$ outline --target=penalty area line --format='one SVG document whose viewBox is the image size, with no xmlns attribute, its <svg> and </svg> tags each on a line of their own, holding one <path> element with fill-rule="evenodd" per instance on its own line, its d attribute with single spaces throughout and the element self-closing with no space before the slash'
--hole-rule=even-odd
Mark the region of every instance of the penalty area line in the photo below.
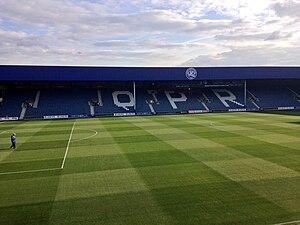
<svg viewBox="0 0 300 225">
<path fill-rule="evenodd" d="M 46 169 L 30 170 L 22 171 L 6 172 L 0 173 L 0 175 L 4 175 L 17 174 L 27 173 L 36 172 L 52 171 L 57 170 L 61 170 L 61 168 L 49 168 L 51 169 Z"/>
<path fill-rule="evenodd" d="M 296 220 L 298 221 L 292 221 L 280 223 L 274 224 L 272 225 L 286 225 L 291 224 L 300 223 L 300 220 Z"/>
<path fill-rule="evenodd" d="M 68 152 L 72 137 L 75 125 L 75 122 L 77 121 L 74 121 L 73 125 L 69 138 L 65 153 L 62 163 L 61 168 L 62 170 L 64 167 L 64 166 L 67 156 Z"/>
</svg>

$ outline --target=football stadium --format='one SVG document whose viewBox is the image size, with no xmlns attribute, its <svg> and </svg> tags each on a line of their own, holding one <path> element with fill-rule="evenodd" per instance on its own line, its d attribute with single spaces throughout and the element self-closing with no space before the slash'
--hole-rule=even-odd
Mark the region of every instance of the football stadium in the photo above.
<svg viewBox="0 0 300 225">
<path fill-rule="evenodd" d="M 80 225 L 84 224 L 123 225 L 185 225 L 216 224 L 269 225 L 300 224 L 300 67 L 293 66 L 263 67 L 116 67 L 0 65 L 0 74 L 0 224 L 45 224 Z M 12 133 L 14 134 L 16 149 L 10 149 Z"/>
</svg>

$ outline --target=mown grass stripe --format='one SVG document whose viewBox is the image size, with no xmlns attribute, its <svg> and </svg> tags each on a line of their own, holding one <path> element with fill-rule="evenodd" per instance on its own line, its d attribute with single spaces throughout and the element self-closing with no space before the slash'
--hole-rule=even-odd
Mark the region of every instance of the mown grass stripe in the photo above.
<svg viewBox="0 0 300 225">
<path fill-rule="evenodd" d="M 11 127 L 10 131 L 16 133 L 17 135 L 17 149 L 13 151 L 8 151 L 3 154 L 0 154 L 0 163 L 4 161 L 5 161 L 5 159 L 14 153 L 14 152 L 22 150 L 22 146 L 33 136 L 26 137 L 28 138 L 24 138 L 20 140 L 19 141 L 18 134 L 19 129 L 23 127 L 24 126 L 28 126 L 26 125 L 30 122 L 25 122 L 21 121 L 23 122 L 18 122 L 12 123 L 15 125 Z M 35 133 L 37 133 L 50 122 L 45 122 L 45 123 L 38 127 L 34 129 L 33 129 Z M 10 135 L 12 134 L 8 134 L 7 139 L 7 149 L 9 149 L 10 143 Z"/>
<path fill-rule="evenodd" d="M 159 224 L 163 221 L 165 222 L 162 224 L 174 224 L 172 215 L 166 214 L 163 210 L 161 206 L 152 195 L 151 188 L 142 175 L 139 169 L 142 167 L 147 168 L 151 166 L 157 166 L 169 164 L 176 164 L 188 162 L 193 162 L 195 161 L 191 158 L 181 154 L 181 152 L 177 152 L 178 154 L 176 155 L 173 148 L 163 151 L 148 151 L 134 152 L 125 150 L 129 148 L 124 147 L 129 144 L 133 144 L 132 148 L 136 144 L 143 144 L 149 147 L 153 143 L 155 143 L 160 140 L 155 136 L 150 134 L 143 129 L 130 123 L 126 121 L 122 121 L 123 126 L 117 131 L 127 132 L 131 133 L 134 129 L 134 131 L 138 130 L 141 134 L 137 136 L 125 136 L 127 137 L 119 136 L 114 136 L 115 129 L 109 129 L 110 124 L 102 123 L 106 131 L 110 133 L 112 138 L 119 147 L 123 154 L 126 158 L 138 176 L 141 183 L 147 188 L 147 192 L 150 194 L 147 204 L 154 205 L 155 207 L 146 209 L 146 211 L 149 211 L 153 214 L 152 219 L 154 218 L 160 222 L 156 223 Z M 143 225 L 144 220 L 138 223 Z M 127 130 L 127 127 L 131 127 L 132 129 Z M 130 178 L 128 181 L 131 182 Z"/>
<path fill-rule="evenodd" d="M 299 219 L 299 176 L 290 170 L 283 172 L 277 164 L 295 170 L 299 167 L 299 147 L 297 141 L 282 143 L 282 146 L 249 138 L 250 135 L 270 135 L 271 129 L 276 129 L 277 138 L 284 138 L 294 131 L 287 128 L 272 128 L 272 123 L 285 126 L 285 122 L 297 122 L 298 118 L 263 116 L 255 116 L 245 113 L 222 113 L 218 114 L 114 118 L 77 119 L 76 122 L 64 169 L 16 174 L 0 175 L 0 224 L 62 224 L 66 225 L 93 224 L 111 225 L 115 224 L 146 225 L 159 224 L 164 225 L 187 224 L 191 225 L 212 224 L 275 224 L 279 221 L 290 221 Z M 49 121 L 29 122 L 17 132 L 20 142 L 28 138 L 17 151 L 5 160 L 5 167 L 14 164 L 26 171 L 26 162 L 34 161 L 28 169 L 46 169 L 47 164 L 52 167 L 46 160 L 56 159 L 60 150 L 62 155 L 57 163 L 59 168 L 74 120 L 50 121 L 50 128 L 46 126 L 38 133 L 32 132 Z M 230 173 L 238 182 L 233 181 L 205 164 L 206 162 L 216 165 L 224 161 L 229 171 L 231 166 L 245 175 Z M 93 134 L 89 131 L 79 129 L 94 129 L 99 135 L 83 140 L 79 140 Z M 253 165 L 260 175 L 250 173 L 251 181 L 247 177 Z M 231 162 L 242 164 L 243 168 L 239 170 Z M 40 160 L 41 168 L 32 164 Z M 299 132 L 290 136 L 299 137 Z M 243 119 L 249 122 L 243 124 Z"/>
<path fill-rule="evenodd" d="M 300 139 L 300 137 L 296 138 L 297 137 L 280 134 L 278 135 L 273 131 L 262 131 L 265 133 L 259 133 L 260 129 L 251 128 L 240 124 L 235 126 L 230 125 L 230 121 L 226 120 L 226 122 L 219 122 L 215 125 L 210 126 L 213 130 L 217 131 L 221 131 L 231 133 L 237 135 L 241 141 L 241 147 L 244 145 L 251 145 L 256 142 L 258 144 L 265 144 L 270 145 L 274 144 L 288 148 L 290 148 L 293 153 L 295 149 L 298 150 L 300 148 L 291 146 L 285 145 L 291 142 L 296 142 L 294 141 Z M 203 121 L 206 121 L 206 119 L 199 116 L 194 117 L 190 117 L 190 120 L 181 121 L 179 117 L 175 117 L 169 118 L 172 120 L 179 121 L 179 123 L 199 125 L 203 124 Z M 234 141 L 234 137 L 229 139 L 223 139 L 224 142 L 229 144 L 232 143 L 231 147 L 235 148 Z M 276 135 L 276 139 L 275 143 L 270 139 L 270 135 Z M 283 143 L 277 143 L 284 139 L 285 137 L 289 137 L 291 139 L 287 141 L 283 141 Z M 268 135 L 265 137 L 269 137 L 269 139 L 265 139 L 260 135 Z M 221 140 L 217 143 L 222 143 L 222 138 Z M 181 129 L 185 129 L 184 126 L 180 125 L 184 128 Z M 213 138 L 211 140 L 218 140 Z M 235 149 L 240 150 L 239 147 Z M 206 122 L 212 122 L 211 120 Z M 257 135 L 254 134 L 257 133 Z M 197 135 L 200 136 L 202 135 Z M 248 142 L 247 140 L 248 137 Z"/>
<path fill-rule="evenodd" d="M 222 159 L 218 159 L 221 161 L 204 162 L 209 166 L 215 169 L 224 175 L 242 184 L 246 188 L 251 190 L 263 197 L 280 206 L 290 211 L 293 205 L 297 204 L 297 197 L 289 202 L 289 204 L 285 203 L 285 204 L 273 200 L 271 196 L 265 194 L 251 188 L 249 184 L 244 185 L 242 180 L 247 180 L 260 179 L 270 179 L 270 180 L 282 177 L 283 178 L 293 177 L 295 180 L 299 175 L 299 173 L 293 163 L 289 163 L 284 163 L 284 160 L 289 160 L 291 162 L 291 159 L 285 157 L 287 153 L 282 152 L 280 160 L 274 161 L 273 158 L 265 157 L 261 158 L 261 152 L 259 146 L 263 146 L 259 145 L 249 145 L 232 146 L 236 151 L 245 152 L 245 154 L 249 153 L 249 156 L 254 156 L 254 158 L 249 157 L 248 159 L 235 159 L 232 161 L 223 161 Z M 177 120 L 178 124 L 181 124 L 182 129 L 186 129 L 184 123 L 194 123 L 195 116 L 190 119 L 182 121 L 177 117 L 172 117 L 171 120 Z M 288 155 L 296 159 L 297 155 L 300 156 L 296 150 L 290 149 L 291 155 Z M 256 146 L 253 150 L 254 152 L 245 151 L 245 149 L 252 146 Z M 243 167 L 244 168 L 240 168 L 232 162 L 242 163 Z M 243 164 L 242 161 L 247 162 L 248 160 L 255 162 L 253 165 L 248 163 Z M 232 138 L 231 138 L 225 141 L 231 146 Z M 269 142 L 261 142 L 268 146 L 273 147 Z M 244 138 L 244 142 L 248 139 L 242 135 L 240 136 Z M 292 188 L 286 190 L 293 192 Z M 196 125 L 199 121 L 195 121 Z M 272 151 L 271 147 L 268 151 Z M 236 130 L 234 133 L 238 134 Z M 226 165 L 219 165 L 222 163 Z M 262 161 L 263 158 L 266 161 Z M 298 167 L 299 169 L 299 162 Z"/>
<path fill-rule="evenodd" d="M 183 152 L 188 155 L 189 155 L 199 161 L 199 158 L 195 157 L 195 155 L 190 153 L 190 149 L 204 149 L 215 148 L 228 147 L 218 143 L 206 138 L 203 138 L 197 135 L 187 132 L 184 128 L 186 123 L 178 121 L 174 121 L 177 123 L 179 122 L 179 125 L 175 127 L 169 125 L 168 121 L 174 122 L 171 117 L 167 120 L 160 121 L 161 119 L 157 117 L 153 118 L 144 118 L 145 121 L 152 121 L 153 125 L 159 126 L 159 129 L 169 129 L 175 132 L 169 132 L 175 137 L 173 140 L 165 139 L 163 135 L 157 134 L 155 130 L 151 129 L 140 124 L 135 122 L 135 118 L 123 118 L 129 122 L 130 122 L 136 126 L 139 126 L 149 133 L 155 136 L 169 145 L 178 150 Z M 253 157 L 252 155 L 248 157 Z M 188 141 L 187 139 L 188 136 Z"/>
</svg>

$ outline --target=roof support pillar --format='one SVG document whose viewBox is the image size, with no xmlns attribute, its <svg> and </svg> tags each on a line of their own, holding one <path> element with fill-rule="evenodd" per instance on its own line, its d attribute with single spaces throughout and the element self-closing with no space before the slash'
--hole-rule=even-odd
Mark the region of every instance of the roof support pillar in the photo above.
<svg viewBox="0 0 300 225">
<path fill-rule="evenodd" d="M 136 111 L 136 85 L 134 80 L 133 83 L 133 88 L 134 102 L 134 111 Z"/>
<path fill-rule="evenodd" d="M 244 80 L 244 107 L 247 108 L 247 82 L 248 81 Z"/>
</svg>

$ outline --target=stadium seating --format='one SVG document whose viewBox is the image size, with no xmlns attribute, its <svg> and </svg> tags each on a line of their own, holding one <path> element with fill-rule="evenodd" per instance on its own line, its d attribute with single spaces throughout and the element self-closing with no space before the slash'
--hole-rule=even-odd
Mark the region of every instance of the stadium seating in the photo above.
<svg viewBox="0 0 300 225">
<path fill-rule="evenodd" d="M 254 83 L 247 86 L 247 101 L 245 106 L 244 86 L 232 86 L 206 87 L 190 90 L 179 90 L 175 88 L 163 89 L 151 89 L 136 88 L 136 107 L 134 107 L 134 94 L 132 89 L 118 88 L 114 89 L 110 87 L 99 89 L 78 88 L 60 89 L 41 89 L 38 104 L 33 106 L 36 98 L 37 90 L 19 89 L 12 89 L 8 90 L 4 97 L 0 107 L 0 117 L 19 117 L 22 109 L 22 104 L 28 103 L 25 118 L 40 118 L 44 116 L 54 115 L 66 115 L 73 117 L 121 114 L 128 115 L 136 113 L 141 114 L 181 113 L 191 111 L 237 111 L 267 109 L 280 109 L 286 107 L 291 107 L 300 108 L 300 90 L 298 86 L 292 85 L 288 87 L 284 84 L 268 85 Z"/>
<path fill-rule="evenodd" d="M 276 109 L 282 107 L 300 107 L 300 102 L 298 101 L 297 100 L 296 95 L 292 92 L 286 87 L 282 86 L 262 86 L 258 87 L 248 87 L 251 92 L 251 93 L 255 93 L 256 98 L 258 98 L 259 102 L 258 104 L 264 109 Z"/>
<path fill-rule="evenodd" d="M 96 93 L 86 89 L 81 90 L 45 90 L 41 92 L 39 103 L 37 108 L 28 108 L 26 114 L 25 118 L 40 117 L 47 115 L 85 115 L 90 114 L 90 109 L 88 103 L 93 97 L 96 98 Z"/>
<path fill-rule="evenodd" d="M 95 115 L 100 115 L 118 113 L 133 113 L 134 111 L 134 101 L 132 92 L 131 92 L 127 90 L 120 90 L 102 89 L 104 90 L 100 90 L 102 98 L 103 106 L 96 106 L 95 109 Z"/>
<path fill-rule="evenodd" d="M 200 101 L 201 94 L 197 93 L 178 92 L 174 91 L 159 91 L 155 94 L 158 101 L 159 102 L 153 103 L 153 107 L 157 113 L 172 113 L 185 112 L 189 110 L 206 110 L 203 106 Z"/>
<path fill-rule="evenodd" d="M 8 90 L 8 91 L 3 99 L 3 102 L 1 103 L 0 110 L 0 117 L 4 117 L 8 116 L 13 117 L 19 117 L 22 109 L 22 104 L 26 102 L 34 103 L 35 95 L 36 92 L 32 90 Z"/>
<path fill-rule="evenodd" d="M 147 90 L 143 89 L 138 89 L 136 93 L 136 112 L 141 113 L 147 113 L 152 114 L 151 109 L 149 105 L 152 99 L 152 95 L 147 92 Z"/>
</svg>

